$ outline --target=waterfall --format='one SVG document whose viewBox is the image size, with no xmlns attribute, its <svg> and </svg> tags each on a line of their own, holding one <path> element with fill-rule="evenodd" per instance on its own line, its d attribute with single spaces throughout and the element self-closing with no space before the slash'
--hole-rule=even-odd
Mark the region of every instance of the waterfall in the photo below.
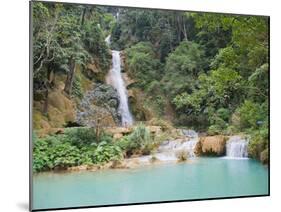
<svg viewBox="0 0 281 212">
<path fill-rule="evenodd" d="M 115 50 L 112 50 L 112 67 L 107 76 L 106 80 L 107 84 L 109 84 L 113 86 L 117 91 L 120 98 L 120 102 L 119 107 L 118 109 L 121 115 L 121 118 L 122 126 L 129 126 L 133 124 L 133 118 L 131 113 L 129 109 L 127 92 L 124 81 L 122 77 L 121 70 L 121 61 L 120 52 Z M 106 41 L 110 42 L 110 36 L 108 36 Z"/>
<path fill-rule="evenodd" d="M 195 157 L 195 155 L 194 151 L 197 143 L 199 139 L 198 140 L 198 135 L 195 131 L 191 130 L 182 130 L 183 133 L 185 137 L 186 138 L 182 141 L 174 140 L 165 142 L 159 147 L 158 152 L 162 153 L 166 153 L 168 152 L 173 153 L 176 157 L 176 153 L 179 151 L 185 151 L 188 155 L 190 157 Z"/>
<path fill-rule="evenodd" d="M 199 140 L 198 135 L 195 131 L 191 130 L 182 130 L 182 132 L 185 137 L 184 139 L 170 140 L 163 142 L 159 147 L 154 155 L 159 161 L 178 161 L 178 157 L 177 156 L 178 152 L 182 151 L 185 154 L 187 154 L 187 157 L 192 158 L 196 157 L 195 153 L 194 153 L 196 145 L 197 144 Z M 151 157 L 152 156 L 144 156 L 140 158 L 139 158 L 141 162 L 148 162 Z"/>
<path fill-rule="evenodd" d="M 233 136 L 227 141 L 226 148 L 226 156 L 229 158 L 247 158 L 248 156 L 247 147 L 248 149 L 248 140 L 240 137 L 241 136 Z"/>
</svg>

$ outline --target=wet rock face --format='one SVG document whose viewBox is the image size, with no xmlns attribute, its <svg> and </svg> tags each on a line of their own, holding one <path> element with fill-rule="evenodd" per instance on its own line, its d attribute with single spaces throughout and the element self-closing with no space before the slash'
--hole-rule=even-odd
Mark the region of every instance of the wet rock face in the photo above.
<svg viewBox="0 0 281 212">
<path fill-rule="evenodd" d="M 226 149 L 226 138 L 223 136 L 208 136 L 206 137 L 201 137 L 199 141 L 196 146 L 196 150 L 195 151 L 197 155 L 214 155 L 218 156 L 225 155 Z"/>
<path fill-rule="evenodd" d="M 119 97 L 116 90 L 110 85 L 102 84 L 97 84 L 85 95 L 80 104 L 77 111 L 76 118 L 76 122 L 84 126 L 94 127 L 98 124 L 106 127 L 110 127 L 115 126 L 119 124 L 121 119 L 120 115 L 118 111 L 119 101 L 120 103 Z"/>
</svg>

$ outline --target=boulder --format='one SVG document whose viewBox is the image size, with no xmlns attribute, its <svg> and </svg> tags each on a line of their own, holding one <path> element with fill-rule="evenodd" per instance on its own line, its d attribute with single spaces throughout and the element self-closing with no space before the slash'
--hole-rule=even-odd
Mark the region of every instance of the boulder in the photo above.
<svg viewBox="0 0 281 212">
<path fill-rule="evenodd" d="M 224 136 L 209 136 L 205 137 L 201 137 L 198 142 L 195 149 L 195 153 L 198 155 L 211 155 L 220 156 L 225 154 L 226 148 L 226 137 Z"/>
</svg>

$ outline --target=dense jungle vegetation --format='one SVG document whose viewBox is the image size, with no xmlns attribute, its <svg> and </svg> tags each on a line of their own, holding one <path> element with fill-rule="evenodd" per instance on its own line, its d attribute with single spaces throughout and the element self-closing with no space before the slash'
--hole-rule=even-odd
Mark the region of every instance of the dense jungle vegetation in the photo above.
<svg viewBox="0 0 281 212">
<path fill-rule="evenodd" d="M 78 5 L 36 2 L 32 4 L 33 28 L 33 82 L 34 94 L 33 98 L 34 156 L 33 171 L 51 170 L 57 167 L 61 168 L 86 164 L 99 164 L 114 160 L 118 160 L 134 153 L 147 154 L 152 151 L 157 142 L 143 124 L 139 125 L 128 135 L 115 142 L 113 138 L 100 130 L 97 124 L 89 129 L 67 128 L 76 125 L 74 112 L 93 83 L 97 85 L 105 84 L 105 77 L 111 65 L 111 49 L 123 50 L 125 71 L 133 81 L 127 88 L 144 97 L 142 104 L 129 98 L 135 120 L 147 123 L 152 120 L 179 128 L 191 128 L 209 135 L 228 135 L 243 133 L 250 135 L 249 154 L 255 159 L 268 158 L 269 96 L 269 57 L 268 18 L 264 17 L 169 11 Z M 47 133 L 43 136 L 39 132 L 52 128 L 65 128 L 64 133 Z M 111 34 L 111 46 L 106 45 L 105 38 Z M 95 103 L 99 109 L 106 106 Z M 146 115 L 148 108 L 151 115 Z"/>
</svg>

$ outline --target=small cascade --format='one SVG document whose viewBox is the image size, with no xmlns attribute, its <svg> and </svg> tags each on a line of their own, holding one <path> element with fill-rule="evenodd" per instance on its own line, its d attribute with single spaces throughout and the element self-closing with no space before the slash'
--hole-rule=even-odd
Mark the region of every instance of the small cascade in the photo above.
<svg viewBox="0 0 281 212">
<path fill-rule="evenodd" d="M 191 130 L 182 130 L 182 131 L 186 138 L 182 141 L 175 140 L 169 141 L 167 141 L 163 143 L 160 146 L 158 150 L 159 153 L 173 153 L 176 157 L 176 153 L 179 151 L 185 151 L 187 152 L 189 157 L 195 157 L 195 155 L 194 151 L 197 143 L 199 139 L 198 140 L 198 135 L 195 131 Z"/>
<path fill-rule="evenodd" d="M 131 113 L 129 109 L 128 98 L 126 87 L 121 73 L 121 61 L 120 52 L 115 50 L 112 50 L 112 67 L 107 76 L 106 80 L 107 84 L 109 84 L 113 86 L 117 91 L 120 98 L 120 102 L 119 107 L 118 109 L 121 115 L 121 120 L 122 126 L 126 127 L 129 126 L 133 124 L 133 118 Z M 109 43 L 110 41 L 110 37 L 108 35 L 107 39 Z"/>
<path fill-rule="evenodd" d="M 230 158 L 247 158 L 248 156 L 248 150 L 247 152 L 248 146 L 248 140 L 239 136 L 233 136 L 227 141 L 226 146 L 226 156 Z"/>
<path fill-rule="evenodd" d="M 154 155 L 159 161 L 177 161 L 178 157 L 177 156 L 178 152 L 182 152 L 188 156 L 186 157 L 192 158 L 196 157 L 195 153 L 194 153 L 196 145 L 199 140 L 198 135 L 195 131 L 191 130 L 182 130 L 182 132 L 185 137 L 184 139 L 180 139 L 168 141 L 163 142 L 159 147 L 157 151 Z M 152 157 L 150 156 L 145 156 L 140 158 L 141 163 L 142 162 L 147 162 Z"/>
</svg>

